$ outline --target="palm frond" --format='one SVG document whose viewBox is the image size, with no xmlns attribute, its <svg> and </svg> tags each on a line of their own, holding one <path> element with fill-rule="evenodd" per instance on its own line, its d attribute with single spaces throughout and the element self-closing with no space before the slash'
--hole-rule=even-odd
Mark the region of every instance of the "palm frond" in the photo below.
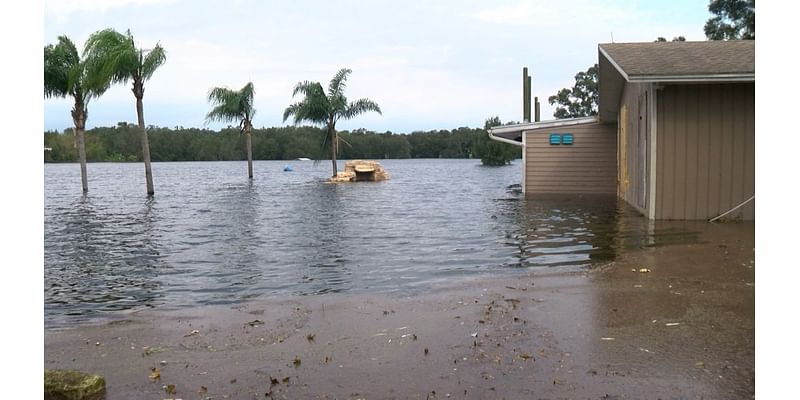
<svg viewBox="0 0 800 400">
<path fill-rule="evenodd" d="M 320 83 L 305 81 L 296 84 L 293 96 L 299 93 L 304 95 L 302 100 L 287 107 L 284 113 L 284 122 L 291 116 L 294 116 L 294 123 L 297 124 L 303 121 L 319 124 L 324 124 L 328 118 L 330 110 L 329 102 Z"/>
<path fill-rule="evenodd" d="M 340 95 L 343 96 L 344 89 L 346 88 L 346 81 L 348 76 L 352 71 L 352 70 L 345 68 L 339 70 L 329 84 L 328 97 L 332 98 Z"/>
<path fill-rule="evenodd" d="M 243 112 L 244 122 L 251 122 L 255 114 L 256 110 L 254 106 L 254 99 L 255 91 L 254 86 L 252 82 L 248 82 L 239 92 L 240 97 L 239 102 L 240 103 L 239 107 Z"/>
<path fill-rule="evenodd" d="M 296 96 L 297 94 L 301 94 L 305 96 L 308 96 L 316 91 L 318 85 L 321 89 L 321 85 L 317 82 L 307 81 L 301 81 L 303 82 L 298 82 L 295 86 L 293 90 L 292 97 Z"/>
<path fill-rule="evenodd" d="M 85 61 L 81 60 L 77 49 L 72 41 L 66 36 L 58 36 L 58 44 L 45 46 L 44 57 L 44 97 L 62 97 L 71 96 L 75 99 L 76 107 L 84 107 L 90 99 L 102 95 L 110 85 L 101 83 L 93 86 L 88 83 L 89 78 Z"/>
<path fill-rule="evenodd" d="M 296 124 L 299 122 L 298 117 L 299 112 L 301 107 L 302 107 L 302 104 L 298 102 L 290 105 L 284 110 L 283 117 L 283 122 L 284 122 L 291 116 L 295 116 L 295 120 L 294 123 Z"/>
<path fill-rule="evenodd" d="M 147 51 L 142 60 L 141 76 L 143 80 L 147 80 L 151 78 L 156 69 L 165 63 L 166 59 L 166 52 L 158 42 L 152 50 Z"/>
<path fill-rule="evenodd" d="M 134 45 L 133 39 L 128 31 L 127 36 L 110 28 L 93 33 L 86 42 L 83 54 L 87 70 L 87 87 L 94 87 L 103 86 L 113 83 L 125 83 L 136 75 L 139 69 L 139 54 Z"/>
<path fill-rule="evenodd" d="M 369 111 L 373 111 L 378 113 L 382 115 L 379 105 L 370 99 L 363 98 L 349 104 L 346 109 L 340 116 L 345 119 L 349 119 L 355 116 Z"/>
<path fill-rule="evenodd" d="M 64 36 L 59 36 L 57 45 L 49 44 L 44 47 L 44 97 L 48 98 L 53 97 L 64 97 L 72 93 L 75 80 L 76 70 L 81 69 L 80 61 L 76 47 L 68 37 Z"/>
<path fill-rule="evenodd" d="M 230 108 L 223 104 L 215 107 L 207 113 L 206 118 L 206 123 L 215 121 L 224 122 L 233 122 L 238 120 L 237 116 L 231 112 Z"/>
<path fill-rule="evenodd" d="M 128 29 L 124 34 L 109 28 L 93 33 L 87 40 L 83 53 L 86 64 L 87 72 L 86 86 L 93 89 L 111 84 L 126 83 L 130 80 L 148 80 L 153 74 L 166 60 L 166 52 L 158 42 L 153 49 L 147 50 L 137 48 L 132 35 Z"/>
<path fill-rule="evenodd" d="M 255 111 L 253 104 L 254 87 L 251 81 L 240 90 L 236 91 L 222 87 L 215 87 L 210 90 L 207 97 L 209 102 L 216 106 L 206 115 L 206 123 L 211 121 L 232 122 L 238 122 L 241 128 L 252 121 Z"/>
</svg>

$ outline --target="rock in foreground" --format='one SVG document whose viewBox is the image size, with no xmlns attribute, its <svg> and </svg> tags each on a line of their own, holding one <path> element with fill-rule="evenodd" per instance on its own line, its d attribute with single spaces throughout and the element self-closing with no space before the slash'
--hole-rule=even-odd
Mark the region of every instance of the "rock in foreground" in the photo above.
<svg viewBox="0 0 800 400">
<path fill-rule="evenodd" d="M 336 177 L 333 177 L 329 180 L 334 183 L 343 182 L 372 181 L 380 181 L 389 179 L 389 175 L 377 161 L 367 160 L 352 160 L 345 162 L 345 168 L 343 172 L 338 172 Z"/>
<path fill-rule="evenodd" d="M 101 376 L 88 374 L 73 370 L 45 370 L 44 383 L 44 400 L 101 400 L 105 399 L 105 379 Z"/>
</svg>

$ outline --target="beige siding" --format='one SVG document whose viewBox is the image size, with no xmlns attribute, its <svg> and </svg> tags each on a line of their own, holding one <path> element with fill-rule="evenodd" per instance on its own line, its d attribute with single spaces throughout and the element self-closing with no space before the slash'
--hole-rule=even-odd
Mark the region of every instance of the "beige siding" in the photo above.
<svg viewBox="0 0 800 400">
<path fill-rule="evenodd" d="M 543 128 L 526 132 L 526 156 L 525 175 L 526 195 L 530 196 L 539 193 L 615 193 L 617 172 L 616 163 L 616 124 L 607 124 L 594 123 L 580 125 L 552 128 Z M 571 133 L 574 137 L 574 145 L 569 146 L 560 145 L 554 146 L 549 144 L 550 133 Z"/>
<path fill-rule="evenodd" d="M 658 91 L 657 114 L 657 178 L 656 219 L 707 219 L 712 218 L 734 207 L 754 194 L 755 184 L 754 120 L 755 111 L 753 82 L 736 84 L 694 85 L 668 85 Z M 754 220 L 754 201 L 727 217 Z"/>
<path fill-rule="evenodd" d="M 650 99 L 649 94 L 650 84 L 626 84 L 623 90 L 618 118 L 618 129 L 619 141 L 617 153 L 617 162 L 619 167 L 618 186 L 618 195 L 641 212 L 647 215 L 649 187 L 648 180 L 649 147 L 647 139 L 649 133 L 650 117 L 647 112 Z"/>
</svg>

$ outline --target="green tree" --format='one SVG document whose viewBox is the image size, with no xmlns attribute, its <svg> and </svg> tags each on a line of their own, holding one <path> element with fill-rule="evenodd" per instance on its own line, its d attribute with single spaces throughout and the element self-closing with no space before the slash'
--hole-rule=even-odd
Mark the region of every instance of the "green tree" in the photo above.
<svg viewBox="0 0 800 400">
<path fill-rule="evenodd" d="M 253 100 L 254 96 L 254 87 L 252 82 L 248 82 L 244 87 L 237 91 L 226 88 L 216 87 L 210 90 L 208 95 L 208 99 L 215 107 L 206 115 L 206 121 L 235 122 L 239 122 L 240 133 L 244 133 L 246 140 L 246 146 L 248 166 L 248 175 L 251 180 L 253 178 L 252 161 L 252 122 L 255 112 Z"/>
<path fill-rule="evenodd" d="M 518 153 L 518 149 L 513 145 L 489 139 L 487 133 L 482 135 L 477 149 L 481 156 L 482 165 L 487 166 L 503 166 L 511 163 Z M 483 130 L 487 131 L 493 127 L 503 125 L 500 119 L 497 115 L 486 119 Z"/>
<path fill-rule="evenodd" d="M 706 22 L 704 29 L 707 39 L 712 40 L 755 40 L 755 0 L 711 0 L 708 6 L 708 11 L 715 15 Z"/>
<path fill-rule="evenodd" d="M 360 114 L 370 111 L 374 111 L 381 114 L 380 106 L 372 100 L 364 98 L 348 103 L 344 93 L 347 77 L 352 71 L 346 68 L 338 71 L 330 82 L 327 95 L 320 83 L 307 81 L 299 82 L 294 88 L 293 97 L 300 93 L 305 97 L 299 102 L 290 105 L 284 112 L 283 121 L 287 120 L 290 116 L 294 116 L 294 124 L 304 121 L 324 126 L 326 131 L 325 142 L 330 146 L 333 176 L 337 176 L 337 168 L 336 159 L 339 138 L 336 129 L 336 124 L 339 119 L 350 119 Z"/>
<path fill-rule="evenodd" d="M 676 42 L 680 41 L 681 42 L 686 41 L 685 37 L 683 36 L 679 36 L 675 37 L 672 37 L 674 38 L 670 41 Z M 658 37 L 654 42 L 667 42 L 666 38 L 662 37 Z"/>
<path fill-rule="evenodd" d="M 84 193 L 88 193 L 88 184 L 86 160 L 85 131 L 85 126 L 88 115 L 88 104 L 90 99 L 98 97 L 109 87 L 106 85 L 87 86 L 87 81 L 91 80 L 86 67 L 86 62 L 79 57 L 78 50 L 70 39 L 63 35 L 58 37 L 58 44 L 49 44 L 44 47 L 44 98 L 59 98 L 72 97 L 74 105 L 71 111 L 74 126 L 73 131 L 80 164 L 82 188 Z"/>
<path fill-rule="evenodd" d="M 554 117 L 558 119 L 592 116 L 597 115 L 598 105 L 598 63 L 586 70 L 575 75 L 575 85 L 571 88 L 567 88 L 561 89 L 556 95 L 548 97 L 548 101 L 551 105 L 559 104 L 554 113 Z"/>
<path fill-rule="evenodd" d="M 152 77 L 154 73 L 166 60 L 166 52 L 158 43 L 151 49 L 137 48 L 134 39 L 129 30 L 122 34 L 112 29 L 106 29 L 92 34 L 87 41 L 84 53 L 89 61 L 88 66 L 94 79 L 94 85 L 100 87 L 118 83 L 125 84 L 132 80 L 132 91 L 136 99 L 136 107 L 139 128 L 141 132 L 142 152 L 146 175 L 147 195 L 152 196 L 154 192 L 148 136 L 144 120 L 143 108 L 144 82 Z"/>
</svg>

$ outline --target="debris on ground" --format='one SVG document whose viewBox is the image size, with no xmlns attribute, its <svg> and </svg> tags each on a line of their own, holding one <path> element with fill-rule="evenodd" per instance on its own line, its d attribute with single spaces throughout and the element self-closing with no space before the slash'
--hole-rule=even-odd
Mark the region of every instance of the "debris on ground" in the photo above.
<svg viewBox="0 0 800 400">
<path fill-rule="evenodd" d="M 89 374 L 74 370 L 45 370 L 44 381 L 44 399 L 51 399 L 82 400 L 100 400 L 105 399 L 105 380 L 102 376 L 98 375 Z"/>
</svg>

